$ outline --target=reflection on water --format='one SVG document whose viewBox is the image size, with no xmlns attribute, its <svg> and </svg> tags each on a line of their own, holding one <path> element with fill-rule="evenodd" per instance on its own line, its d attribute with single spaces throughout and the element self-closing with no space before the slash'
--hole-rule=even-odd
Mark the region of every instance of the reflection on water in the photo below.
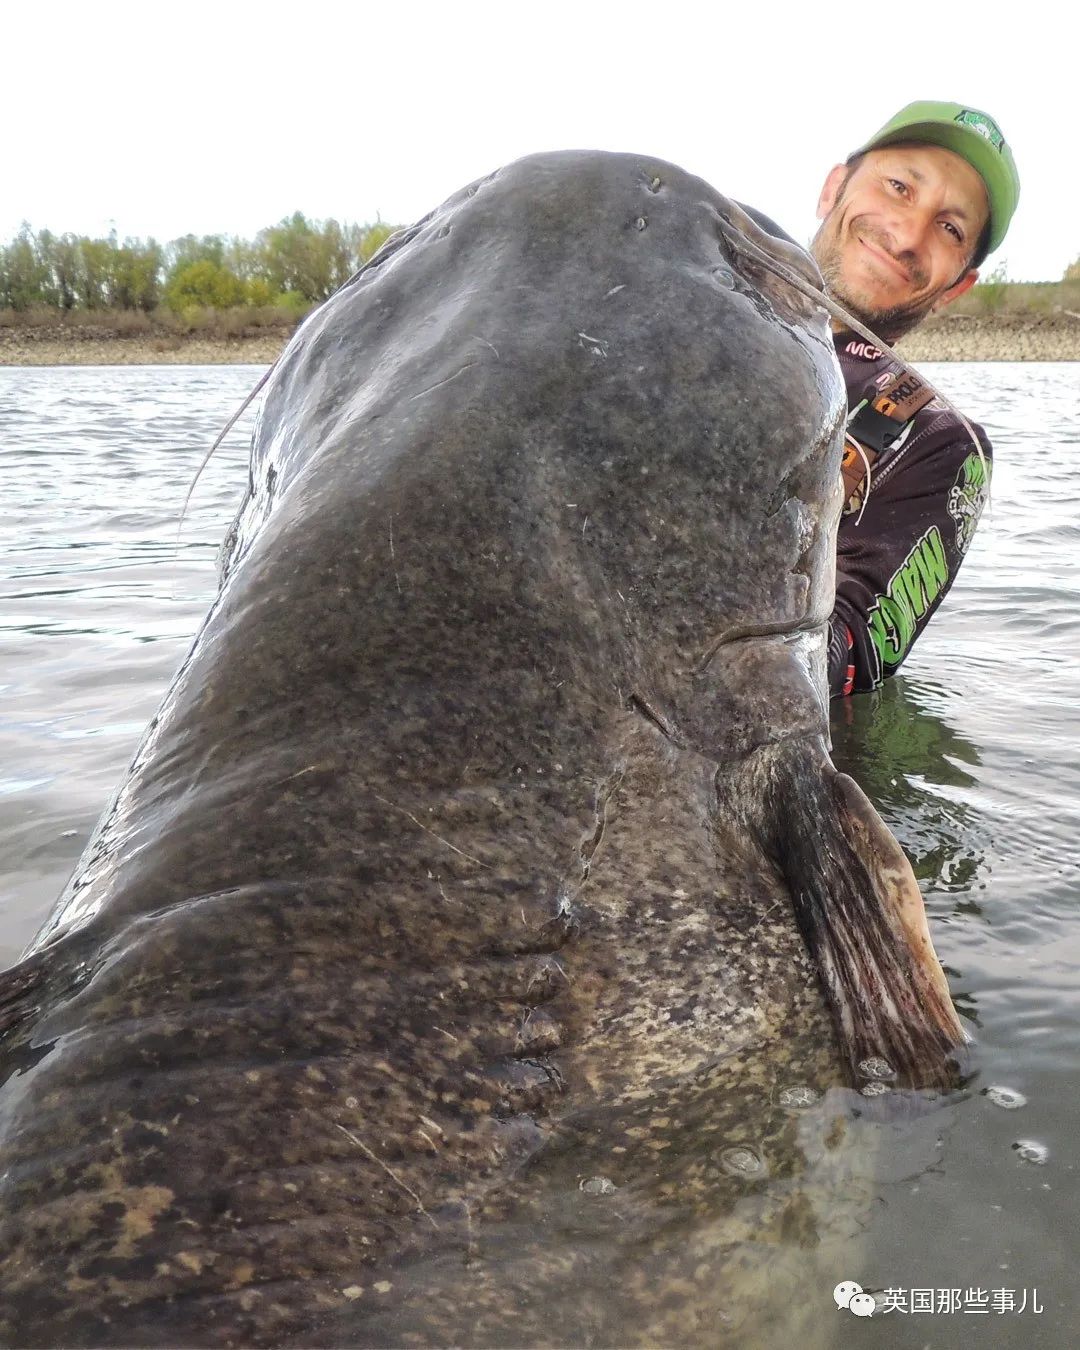
<svg viewBox="0 0 1080 1350">
<path fill-rule="evenodd" d="M 820 1102 L 800 1126 L 798 1148 L 809 1169 L 850 1169 L 824 1187 L 858 1197 L 805 1224 L 780 1218 L 764 1270 L 778 1271 L 776 1252 L 789 1253 L 791 1280 L 813 1268 L 822 1279 L 818 1331 L 836 1342 L 866 1334 L 878 1346 L 1071 1347 L 1080 1333 L 1075 1216 L 1080 1196 L 1074 1125 L 1080 1070 L 1080 755 L 1080 525 L 1080 440 L 1074 410 L 1080 400 L 1080 366 L 950 366 L 929 371 L 949 395 L 986 424 L 996 447 L 993 512 L 980 528 L 959 581 L 900 677 L 878 693 L 833 705 L 834 759 L 873 799 L 913 862 L 958 1006 L 975 1039 L 976 1089 L 926 1118 L 888 1127 Z M 196 628 L 214 591 L 216 549 L 245 485 L 248 424 L 234 430 L 199 482 L 177 550 L 178 509 L 207 447 L 261 372 L 253 368 L 0 370 L 0 423 L 5 449 L 5 519 L 0 536 L 0 959 L 12 961 L 53 904 Z M 832 1303 L 832 1286 L 846 1278 L 866 1288 L 1038 1288 L 1043 1314 L 876 1314 L 871 1330 Z M 775 1288 L 776 1322 L 760 1343 L 782 1342 L 798 1319 Z M 622 1190 L 576 1190 L 573 1204 L 616 1205 L 631 1199 Z M 770 1179 L 749 1179 L 743 1206 L 779 1196 Z M 847 1146 L 822 1145 L 836 1115 L 845 1115 Z M 612 1165 L 597 1157 L 590 1176 L 611 1181 Z M 676 1225 L 671 1249 L 693 1240 Z M 691 1158 L 695 1140 L 682 1132 L 679 1147 Z"/>
<path fill-rule="evenodd" d="M 897 676 L 872 695 L 837 701 L 830 706 L 835 766 L 855 779 L 869 796 L 905 850 L 924 894 L 933 893 L 926 903 L 936 932 L 945 919 L 982 918 L 977 892 L 985 885 L 986 859 L 991 842 L 990 823 L 978 802 L 978 778 L 970 771 L 980 768 L 979 749 L 946 720 L 939 688 Z M 980 1026 L 977 995 L 958 983 L 960 972 L 944 961 L 957 1008 L 970 1035 Z"/>
<path fill-rule="evenodd" d="M 912 683 L 900 675 L 871 696 L 833 702 L 831 724 L 834 763 L 858 782 L 887 820 L 908 855 L 920 883 L 928 883 L 937 892 L 956 892 L 958 905 L 972 906 L 988 842 L 989 825 L 979 809 L 977 798 L 978 779 L 968 771 L 981 765 L 977 746 L 947 721 L 932 683 Z"/>
</svg>

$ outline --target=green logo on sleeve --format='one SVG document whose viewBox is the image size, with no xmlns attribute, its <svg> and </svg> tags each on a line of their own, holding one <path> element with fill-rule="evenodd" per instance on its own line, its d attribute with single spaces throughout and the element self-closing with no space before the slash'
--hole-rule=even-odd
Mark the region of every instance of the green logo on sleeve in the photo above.
<svg viewBox="0 0 1080 1350">
<path fill-rule="evenodd" d="M 948 510 L 957 527 L 956 542 L 959 553 L 964 554 L 969 546 L 986 499 L 987 467 L 977 453 L 973 452 L 966 458 L 949 493 Z"/>
<path fill-rule="evenodd" d="M 879 660 L 879 673 L 883 676 L 901 663 L 915 635 L 917 624 L 927 613 L 940 594 L 949 576 L 943 541 L 937 526 L 931 526 L 916 543 L 888 583 L 886 593 L 878 597 L 868 616 L 868 628 Z"/>
</svg>

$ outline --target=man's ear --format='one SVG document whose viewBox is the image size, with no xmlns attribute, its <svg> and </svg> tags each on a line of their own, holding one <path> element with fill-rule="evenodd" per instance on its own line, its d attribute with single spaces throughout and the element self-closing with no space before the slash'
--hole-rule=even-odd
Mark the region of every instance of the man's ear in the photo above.
<svg viewBox="0 0 1080 1350">
<path fill-rule="evenodd" d="M 968 269 L 954 285 L 941 294 L 933 306 L 933 312 L 938 312 L 970 289 L 978 279 L 979 273 L 976 269 Z"/>
<path fill-rule="evenodd" d="M 816 215 L 818 220 L 823 220 L 833 208 L 848 171 L 847 166 L 843 164 L 837 164 L 829 173 L 819 196 Z"/>
</svg>

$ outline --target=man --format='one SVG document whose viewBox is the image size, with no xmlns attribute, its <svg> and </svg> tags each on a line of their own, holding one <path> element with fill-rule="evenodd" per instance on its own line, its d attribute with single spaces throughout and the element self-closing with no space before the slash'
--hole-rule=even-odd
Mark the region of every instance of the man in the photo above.
<svg viewBox="0 0 1080 1350">
<path fill-rule="evenodd" d="M 836 348 L 847 386 L 850 412 L 844 467 L 846 502 L 838 535 L 836 604 L 830 630 L 829 679 L 832 696 L 876 688 L 898 669 L 952 583 L 972 537 L 987 494 L 986 470 L 961 421 L 934 398 L 916 372 L 891 360 L 862 337 L 834 322 Z M 1003 240 L 1018 199 L 1019 182 L 1012 154 L 992 117 L 975 109 L 952 103 L 918 102 L 908 105 L 826 179 L 818 204 L 819 230 L 811 246 L 831 295 L 889 345 L 965 292 L 977 281 L 977 267 Z M 988 467 L 991 449 L 982 428 L 976 428 Z"/>
</svg>

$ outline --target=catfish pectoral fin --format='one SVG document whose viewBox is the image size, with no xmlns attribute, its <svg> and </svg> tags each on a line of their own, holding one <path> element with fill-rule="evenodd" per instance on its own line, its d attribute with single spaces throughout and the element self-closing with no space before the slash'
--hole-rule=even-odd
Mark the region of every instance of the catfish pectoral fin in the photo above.
<svg viewBox="0 0 1080 1350">
<path fill-rule="evenodd" d="M 968 1040 L 954 1008 L 946 976 L 937 956 L 929 929 L 924 902 L 910 862 L 891 833 L 857 783 L 847 775 L 837 772 L 832 776 L 831 785 L 841 819 L 849 840 L 865 865 L 879 897 L 888 906 L 906 937 L 919 975 L 926 983 L 924 1005 L 952 1043 L 964 1044 Z"/>
<path fill-rule="evenodd" d="M 50 1006 L 90 978 L 91 968 L 90 956 L 95 928 L 92 922 L 80 929 L 55 939 L 47 945 L 33 949 L 14 965 L 0 972 L 0 1053 L 6 1056 L 14 1044 L 29 1033 L 42 1008 Z M 7 1070 L 0 1062 L 0 1082 Z"/>
<path fill-rule="evenodd" d="M 771 849 L 791 889 L 797 922 L 818 969 L 853 1082 L 860 1087 L 877 1078 L 917 1087 L 945 1087 L 959 1083 L 961 1050 L 968 1040 L 952 1002 L 946 978 L 931 941 L 923 900 L 909 862 L 868 799 L 849 776 L 837 773 L 828 760 L 790 752 L 777 754 L 771 769 Z"/>
<path fill-rule="evenodd" d="M 0 973 L 0 1042 L 6 1048 L 18 1028 L 37 1015 L 47 981 L 47 963 L 39 956 L 32 956 L 23 960 L 16 965 Z"/>
</svg>

